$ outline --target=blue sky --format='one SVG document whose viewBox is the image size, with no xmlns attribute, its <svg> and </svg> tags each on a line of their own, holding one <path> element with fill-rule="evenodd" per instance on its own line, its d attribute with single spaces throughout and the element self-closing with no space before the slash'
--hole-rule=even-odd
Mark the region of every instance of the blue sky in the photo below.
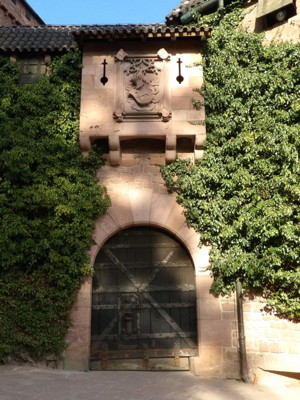
<svg viewBox="0 0 300 400">
<path fill-rule="evenodd" d="M 82 0 L 26 0 L 30 5 L 44 21 L 47 24 L 57 25 L 106 24 L 120 24 L 131 23 L 135 24 L 142 23 L 164 23 L 166 15 L 179 4 L 181 0 Z"/>
</svg>

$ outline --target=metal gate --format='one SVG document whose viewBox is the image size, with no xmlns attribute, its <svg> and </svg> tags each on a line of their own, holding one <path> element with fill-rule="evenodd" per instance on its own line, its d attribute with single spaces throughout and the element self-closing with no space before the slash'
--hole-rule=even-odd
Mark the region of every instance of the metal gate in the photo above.
<svg viewBox="0 0 300 400">
<path fill-rule="evenodd" d="M 172 237 L 157 229 L 146 227 L 136 227 L 125 230 L 108 240 L 96 258 L 93 284 L 92 325 L 90 368 L 94 370 L 149 370 L 189 370 L 188 357 L 197 355 L 195 286 L 195 275 L 192 263 L 185 249 Z"/>
</svg>

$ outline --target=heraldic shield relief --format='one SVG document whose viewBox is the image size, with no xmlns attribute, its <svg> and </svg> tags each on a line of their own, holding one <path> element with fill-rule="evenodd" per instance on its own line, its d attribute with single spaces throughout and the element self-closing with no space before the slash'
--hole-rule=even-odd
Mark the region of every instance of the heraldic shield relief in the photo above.
<svg viewBox="0 0 300 400">
<path fill-rule="evenodd" d="M 156 56 L 134 57 L 128 55 L 121 49 L 116 56 L 117 72 L 116 100 L 114 117 L 119 122 L 137 119 L 160 119 L 164 121 L 170 119 L 168 87 L 168 62 L 169 56 L 166 51 L 160 51 Z"/>
<path fill-rule="evenodd" d="M 159 112 L 160 91 L 160 77 L 161 69 L 155 65 L 155 60 L 142 58 L 143 59 L 135 59 L 129 60 L 130 65 L 124 71 L 125 77 L 125 87 L 127 98 L 127 104 L 128 108 L 134 111 L 142 111 Z"/>
</svg>

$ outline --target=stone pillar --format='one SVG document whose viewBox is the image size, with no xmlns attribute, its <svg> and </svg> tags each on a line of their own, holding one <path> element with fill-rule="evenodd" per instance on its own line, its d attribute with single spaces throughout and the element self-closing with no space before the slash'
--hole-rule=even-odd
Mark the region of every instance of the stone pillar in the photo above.
<svg viewBox="0 0 300 400">
<path fill-rule="evenodd" d="M 87 277 L 78 294 L 77 300 L 74 306 L 71 314 L 72 326 L 69 330 L 66 339 L 69 345 L 65 352 L 63 364 L 64 369 L 73 370 L 87 371 L 89 368 L 90 342 L 91 318 L 91 305 L 92 283 L 92 277 Z"/>
<path fill-rule="evenodd" d="M 204 377 L 219 377 L 223 376 L 223 352 L 225 347 L 230 347 L 232 344 L 231 325 L 230 321 L 223 319 L 220 301 L 209 293 L 212 281 L 211 277 L 204 273 L 196 275 L 197 297 L 198 325 L 199 357 L 191 358 L 191 371 L 196 375 Z"/>
</svg>

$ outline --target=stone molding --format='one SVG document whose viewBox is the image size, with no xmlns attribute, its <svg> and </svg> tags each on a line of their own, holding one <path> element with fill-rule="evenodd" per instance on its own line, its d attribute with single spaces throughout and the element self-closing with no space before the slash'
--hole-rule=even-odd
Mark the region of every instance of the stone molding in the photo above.
<svg viewBox="0 0 300 400">
<path fill-rule="evenodd" d="M 93 265 L 97 254 L 104 243 L 112 236 L 122 230 L 134 226 L 143 225 L 157 227 L 165 230 L 174 235 L 186 248 L 192 259 L 195 267 L 196 275 L 206 273 L 206 268 L 209 262 L 209 248 L 205 246 L 199 248 L 200 236 L 194 229 L 187 227 L 182 207 L 176 201 L 175 197 L 168 194 L 155 193 L 151 188 L 144 188 L 142 189 L 130 189 L 127 194 L 112 196 L 112 207 L 102 216 L 98 218 L 93 237 L 95 243 L 90 252 L 91 265 Z"/>
</svg>

